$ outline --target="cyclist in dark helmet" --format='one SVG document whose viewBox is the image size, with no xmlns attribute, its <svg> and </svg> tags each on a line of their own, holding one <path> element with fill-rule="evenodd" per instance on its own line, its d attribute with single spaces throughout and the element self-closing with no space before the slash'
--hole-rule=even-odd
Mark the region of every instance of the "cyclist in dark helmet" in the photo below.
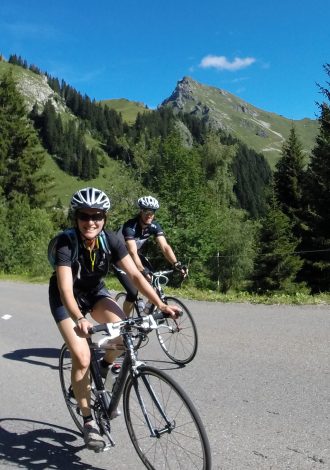
<svg viewBox="0 0 330 470">
<path fill-rule="evenodd" d="M 124 223 L 121 229 L 128 251 L 138 269 L 146 278 L 149 282 L 151 280 L 150 271 L 150 267 L 143 255 L 143 247 L 150 237 L 155 237 L 157 243 L 167 261 L 185 278 L 188 273 L 187 267 L 177 260 L 173 250 L 166 240 L 164 232 L 161 226 L 155 219 L 156 210 L 160 207 L 158 200 L 151 195 L 140 197 L 137 202 L 139 213 L 133 218 Z M 133 302 L 137 299 L 138 291 L 124 272 L 116 270 L 116 275 L 127 292 L 126 299 L 123 305 L 124 312 L 128 315 L 132 312 Z"/>
<path fill-rule="evenodd" d="M 173 316 L 178 312 L 174 307 L 170 307 L 162 303 L 142 274 L 137 269 L 124 244 L 114 232 L 105 231 L 106 218 L 110 207 L 110 200 L 104 192 L 96 188 L 88 187 L 76 192 L 72 197 L 70 205 L 70 214 L 73 220 L 77 246 L 73 246 L 72 239 L 63 232 L 57 239 L 55 254 L 55 270 L 51 277 L 49 285 L 49 300 L 51 310 L 60 332 L 70 351 L 72 359 L 72 386 L 74 395 L 78 402 L 84 421 L 84 439 L 88 448 L 95 451 L 100 450 L 106 445 L 91 415 L 90 402 L 90 382 L 89 371 L 90 353 L 86 339 L 89 329 L 93 324 L 85 317 L 88 312 L 97 323 L 120 321 L 124 316 L 121 310 L 106 288 L 103 280 L 114 264 L 125 271 L 133 284 L 146 295 L 151 297 L 161 310 Z M 106 376 L 107 370 L 120 352 L 108 349 L 101 363 L 102 375 Z M 76 249 L 76 258 L 72 256 Z"/>
</svg>

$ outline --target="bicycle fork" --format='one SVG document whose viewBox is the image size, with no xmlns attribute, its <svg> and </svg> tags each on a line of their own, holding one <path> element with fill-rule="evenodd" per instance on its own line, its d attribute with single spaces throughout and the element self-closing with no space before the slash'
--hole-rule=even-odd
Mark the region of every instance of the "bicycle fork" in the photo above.
<svg viewBox="0 0 330 470">
<path fill-rule="evenodd" d="M 135 391 L 137 397 L 143 414 L 147 424 L 150 431 L 150 437 L 160 438 L 162 434 L 171 433 L 175 428 L 175 421 L 171 422 L 166 415 L 147 377 L 142 372 L 140 376 L 151 398 L 157 409 L 165 422 L 165 426 L 160 429 L 153 429 L 151 422 L 149 418 L 148 412 L 143 399 L 140 393 L 139 389 L 138 380 L 137 381 L 138 375 L 134 379 L 133 384 Z"/>
</svg>

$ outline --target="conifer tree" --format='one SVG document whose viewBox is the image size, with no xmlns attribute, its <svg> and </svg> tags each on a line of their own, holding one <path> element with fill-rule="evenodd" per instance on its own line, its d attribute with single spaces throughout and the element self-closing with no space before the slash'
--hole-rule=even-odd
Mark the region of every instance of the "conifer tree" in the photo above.
<svg viewBox="0 0 330 470">
<path fill-rule="evenodd" d="M 276 169 L 274 173 L 274 190 L 276 199 L 279 207 L 289 218 L 293 224 L 293 229 L 295 236 L 301 237 L 301 222 L 303 206 L 303 187 L 305 174 L 304 167 L 304 157 L 301 144 L 297 136 L 294 126 L 292 125 L 288 139 L 284 143 L 282 149 L 282 156 L 276 165 Z"/>
<path fill-rule="evenodd" d="M 16 194 L 25 194 L 28 198 L 31 207 L 39 207 L 45 205 L 47 201 L 46 195 L 52 179 L 47 175 L 42 175 L 41 170 L 45 161 L 45 153 L 41 146 L 36 132 L 31 122 L 28 118 L 23 99 L 17 90 L 15 84 L 12 74 L 8 73 L 3 78 L 0 84 L 0 133 L 1 137 L 0 150 L 0 183 L 4 195 L 7 200 L 13 199 Z"/>
<path fill-rule="evenodd" d="M 302 275 L 303 279 L 311 286 L 313 292 L 324 291 L 330 291 L 330 182 L 330 89 L 320 86 L 319 87 L 327 101 L 319 104 L 320 112 L 319 122 L 320 124 L 320 130 L 308 165 L 304 197 L 305 196 L 307 208 L 306 215 L 306 222 L 309 228 L 304 238 L 304 254 L 305 263 Z M 330 64 L 326 64 L 324 67 L 326 73 L 330 78 Z M 330 86 L 330 82 L 326 82 L 327 86 Z"/>
<path fill-rule="evenodd" d="M 237 148 L 233 145 L 228 146 L 221 143 L 218 134 L 211 132 L 206 135 L 204 146 L 201 149 L 202 160 L 205 171 L 206 178 L 209 182 L 210 187 L 215 196 L 215 200 L 218 208 L 232 205 L 236 202 L 233 190 L 234 184 L 235 182 L 232 170 L 232 164 Z"/>
<path fill-rule="evenodd" d="M 291 293 L 297 291 L 296 277 L 299 270 L 301 268 L 302 262 L 295 252 L 299 241 L 292 235 L 292 223 L 287 215 L 286 215 L 274 204 L 269 210 L 261 222 L 261 228 L 259 234 L 257 253 L 253 275 L 251 288 L 253 292 L 262 293 L 281 291 Z"/>
</svg>

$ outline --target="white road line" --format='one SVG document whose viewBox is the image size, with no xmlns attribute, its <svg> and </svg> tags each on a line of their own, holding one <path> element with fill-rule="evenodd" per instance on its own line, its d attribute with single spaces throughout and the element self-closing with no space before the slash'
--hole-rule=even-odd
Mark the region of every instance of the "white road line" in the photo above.
<svg viewBox="0 0 330 470">
<path fill-rule="evenodd" d="M 5 314 L 7 315 L 3 315 L 1 318 L 4 320 L 9 320 L 12 316 L 13 315 Z"/>
</svg>

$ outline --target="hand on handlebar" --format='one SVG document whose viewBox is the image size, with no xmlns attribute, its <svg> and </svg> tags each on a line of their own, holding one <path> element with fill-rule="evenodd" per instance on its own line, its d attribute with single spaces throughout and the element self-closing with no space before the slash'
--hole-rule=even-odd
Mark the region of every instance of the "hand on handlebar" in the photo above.
<svg viewBox="0 0 330 470">
<path fill-rule="evenodd" d="M 184 280 L 188 275 L 188 267 L 184 265 L 179 261 L 178 260 L 175 264 L 174 262 L 173 268 L 180 273 L 181 276 Z"/>
<path fill-rule="evenodd" d="M 152 272 L 146 267 L 144 267 L 143 271 L 141 271 L 143 275 L 149 283 L 151 282 L 152 278 Z"/>
<path fill-rule="evenodd" d="M 181 314 L 182 313 L 181 309 L 177 306 L 176 305 L 172 305 L 162 304 L 162 306 L 157 308 L 162 311 L 162 312 L 170 316 L 174 319 L 178 318 Z"/>
<path fill-rule="evenodd" d="M 81 319 L 76 324 L 76 325 L 74 329 L 77 335 L 82 338 L 86 338 L 89 337 L 90 333 L 89 334 L 89 329 L 93 327 L 93 324 L 86 319 L 87 318 L 83 318 Z"/>
</svg>

